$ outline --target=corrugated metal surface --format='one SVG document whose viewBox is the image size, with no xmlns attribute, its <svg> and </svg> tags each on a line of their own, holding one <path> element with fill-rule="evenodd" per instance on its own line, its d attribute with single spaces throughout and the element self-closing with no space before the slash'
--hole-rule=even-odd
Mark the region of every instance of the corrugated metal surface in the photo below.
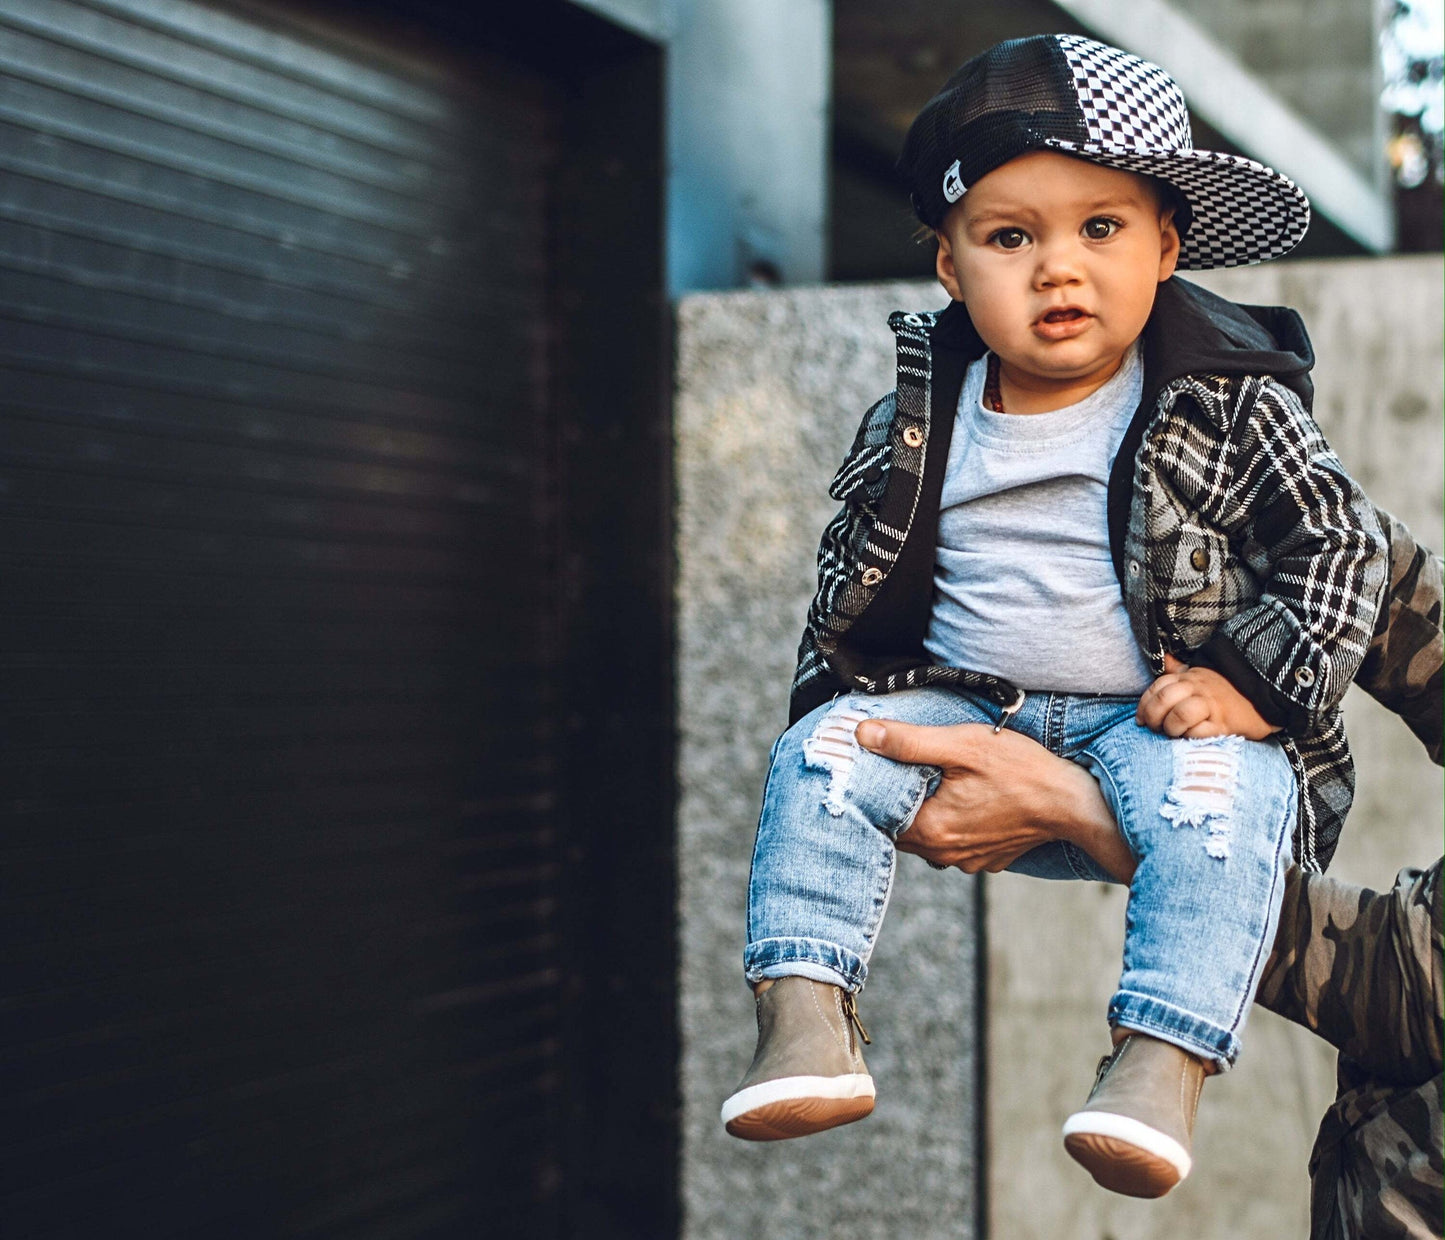
<svg viewBox="0 0 1445 1240">
<path fill-rule="evenodd" d="M 546 206 L 558 125 L 554 90 L 541 75 L 480 55 L 468 73 L 376 57 L 237 12 L 168 0 L 0 0 L 0 797 L 5 808 L 0 919 L 4 1236 L 551 1235 L 558 1181 L 560 916 L 554 828 L 557 557 L 548 470 Z"/>
</svg>

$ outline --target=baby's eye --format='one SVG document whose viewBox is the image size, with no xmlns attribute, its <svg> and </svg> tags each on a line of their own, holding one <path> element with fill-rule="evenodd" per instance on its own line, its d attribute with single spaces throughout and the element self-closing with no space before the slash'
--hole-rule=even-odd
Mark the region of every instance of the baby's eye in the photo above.
<svg viewBox="0 0 1445 1240">
<path fill-rule="evenodd" d="M 1007 228 L 996 231 L 989 240 L 1006 250 L 1012 250 L 1020 247 L 1027 242 L 1027 234 L 1016 228 Z"/>
<path fill-rule="evenodd" d="M 1119 222 L 1106 217 L 1095 217 L 1085 222 L 1083 229 L 1086 238 L 1094 240 L 1103 240 L 1113 235 L 1119 228 Z"/>
</svg>

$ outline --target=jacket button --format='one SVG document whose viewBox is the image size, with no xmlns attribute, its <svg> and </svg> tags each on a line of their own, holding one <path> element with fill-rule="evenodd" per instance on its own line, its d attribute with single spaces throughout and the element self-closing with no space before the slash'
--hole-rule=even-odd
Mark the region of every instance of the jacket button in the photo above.
<svg viewBox="0 0 1445 1240">
<path fill-rule="evenodd" d="M 1141 565 L 1137 559 L 1133 559 L 1128 562 L 1127 569 L 1128 573 L 1132 576 L 1138 576 L 1141 571 Z"/>
<path fill-rule="evenodd" d="M 1202 572 L 1206 570 L 1209 564 L 1209 556 L 1208 551 L 1204 548 L 1196 548 L 1191 553 L 1190 558 L 1190 562 L 1193 568 L 1197 571 Z"/>
<path fill-rule="evenodd" d="M 876 586 L 883 578 L 883 574 L 881 570 L 876 567 L 871 566 L 864 569 L 861 575 L 861 581 L 863 585 L 869 587 Z"/>
<path fill-rule="evenodd" d="M 867 468 L 862 475 L 864 481 L 868 483 L 873 483 L 877 481 L 882 477 L 883 471 L 881 467 L 875 464 Z"/>
<path fill-rule="evenodd" d="M 909 447 L 916 448 L 920 447 L 924 441 L 924 436 L 922 430 L 914 425 L 906 428 L 903 434 L 903 440 Z"/>
<path fill-rule="evenodd" d="M 914 327 L 921 327 L 924 321 L 916 314 L 910 313 L 903 316 L 903 321 L 907 324 Z"/>
<path fill-rule="evenodd" d="M 1313 685 L 1315 681 L 1315 674 L 1309 667 L 1300 667 L 1295 669 L 1294 674 L 1295 681 L 1302 687 L 1307 688 Z"/>
</svg>

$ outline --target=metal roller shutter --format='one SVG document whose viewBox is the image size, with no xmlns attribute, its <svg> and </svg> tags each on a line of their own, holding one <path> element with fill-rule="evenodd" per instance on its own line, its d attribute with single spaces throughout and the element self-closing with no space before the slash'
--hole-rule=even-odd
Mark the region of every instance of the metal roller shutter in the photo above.
<svg viewBox="0 0 1445 1240">
<path fill-rule="evenodd" d="M 0 900 L 5 1123 L 0 1228 L 5 1236 L 553 1235 L 562 1224 L 565 912 L 558 855 L 559 684 L 569 652 L 559 609 L 558 432 L 550 402 L 549 214 L 562 106 L 555 82 L 509 57 L 380 55 L 359 40 L 178 0 L 0 0 L 0 671 L 4 884 Z"/>
</svg>

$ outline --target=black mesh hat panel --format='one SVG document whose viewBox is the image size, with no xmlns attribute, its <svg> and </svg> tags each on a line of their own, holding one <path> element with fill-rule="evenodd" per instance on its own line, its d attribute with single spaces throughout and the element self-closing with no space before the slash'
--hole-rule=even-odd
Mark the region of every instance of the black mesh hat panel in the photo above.
<svg viewBox="0 0 1445 1240">
<path fill-rule="evenodd" d="M 934 228 L 965 187 L 1018 154 L 1040 147 L 1048 137 L 1085 143 L 1089 137 L 1072 69 L 1055 36 L 1034 36 L 1006 41 L 970 59 L 948 79 L 941 91 L 925 106 L 908 131 L 899 168 L 912 190 L 915 213 Z M 950 192 L 945 192 L 945 175 L 957 161 L 957 181 L 950 179 Z"/>
<path fill-rule="evenodd" d="M 1071 129 L 1083 134 L 1082 118 L 1070 66 L 1055 36 L 1035 36 L 1005 41 L 968 61 L 946 82 L 937 99 L 948 101 L 951 122 L 966 124 L 988 113 L 1014 111 L 1072 118 Z"/>
<path fill-rule="evenodd" d="M 1125 51 L 1077 35 L 1042 35 L 1003 42 L 966 62 L 923 109 L 908 132 L 898 166 L 919 219 L 934 229 L 971 185 L 1007 161 L 1032 150 L 1048 150 L 1164 180 L 1179 192 L 1188 208 L 1175 217 L 1183 235 L 1178 267 L 1187 270 L 1252 263 L 1286 254 L 1303 237 L 1310 220 L 1309 200 L 1290 179 L 1246 157 L 1193 149 L 1187 107 L 1181 89 L 1161 67 Z"/>
</svg>

